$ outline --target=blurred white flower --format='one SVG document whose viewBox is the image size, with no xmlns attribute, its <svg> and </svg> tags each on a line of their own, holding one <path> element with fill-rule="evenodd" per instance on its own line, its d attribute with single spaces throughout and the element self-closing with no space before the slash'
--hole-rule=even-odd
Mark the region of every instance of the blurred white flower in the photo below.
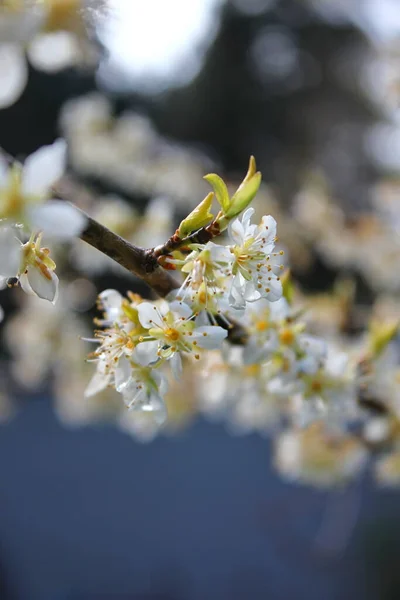
<svg viewBox="0 0 400 600">
<path fill-rule="evenodd" d="M 129 410 L 149 412 L 153 412 L 158 423 L 160 425 L 165 421 L 167 414 L 165 404 L 163 399 L 168 388 L 165 376 L 158 370 L 130 363 L 126 358 L 121 360 L 120 364 L 120 368 L 116 376 L 115 382 L 116 390 L 122 394 L 125 403 Z"/>
<path fill-rule="evenodd" d="M 328 487 L 339 484 L 344 484 L 358 475 L 367 462 L 368 454 L 366 449 L 358 439 L 346 433 L 334 433 L 326 429 L 324 425 L 317 422 L 302 430 L 289 430 L 281 434 L 277 439 L 275 445 L 275 464 L 279 472 L 287 478 L 322 487 Z"/>
<path fill-rule="evenodd" d="M 397 446 L 393 451 L 382 456 L 378 459 L 375 465 L 375 475 L 379 483 L 384 486 L 391 487 L 398 487 L 400 484 L 400 450 Z"/>
<path fill-rule="evenodd" d="M 28 72 L 25 55 L 26 50 L 30 61 L 37 69 L 51 73 L 79 63 L 83 60 L 93 62 L 94 46 L 89 43 L 85 20 L 89 17 L 98 16 L 105 4 L 103 0 L 49 0 L 37 2 L 26 0 L 11 0 L 0 7 L 0 108 L 6 108 L 18 100 L 27 83 Z"/>
<path fill-rule="evenodd" d="M 47 236 L 61 240 L 65 240 L 80 234 L 86 223 L 85 217 L 73 206 L 60 201 L 51 200 L 53 186 L 64 172 L 66 163 L 66 143 L 60 139 L 51 145 L 42 147 L 26 158 L 23 165 L 16 163 L 11 166 L 0 156 L 0 224 L 3 219 L 3 224 L 21 224 L 31 230 L 44 232 Z"/>
</svg>

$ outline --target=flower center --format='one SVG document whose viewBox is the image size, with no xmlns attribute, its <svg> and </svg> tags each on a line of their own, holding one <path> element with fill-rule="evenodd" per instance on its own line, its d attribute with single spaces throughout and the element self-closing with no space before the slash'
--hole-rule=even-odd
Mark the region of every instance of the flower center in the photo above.
<svg viewBox="0 0 400 600">
<path fill-rule="evenodd" d="M 165 337 L 169 340 L 173 342 L 175 342 L 179 339 L 180 335 L 179 331 L 176 329 L 172 328 L 168 328 L 165 332 Z"/>
<path fill-rule="evenodd" d="M 48 0 L 48 7 L 49 11 L 47 19 L 46 28 L 47 31 L 70 30 L 80 21 L 80 0 Z"/>
<path fill-rule="evenodd" d="M 285 345 L 292 345 L 295 339 L 295 336 L 292 330 L 288 328 L 283 328 L 279 335 L 280 342 Z"/>
<path fill-rule="evenodd" d="M 244 372 L 248 377 L 257 377 L 260 375 L 261 369 L 261 365 L 257 364 L 253 364 L 245 367 Z"/>
<path fill-rule="evenodd" d="M 256 330 L 260 332 L 262 332 L 268 329 L 269 327 L 269 322 L 266 320 L 261 320 L 263 321 L 258 321 L 256 324 Z"/>
<path fill-rule="evenodd" d="M 313 380 L 311 384 L 311 390 L 316 393 L 320 393 L 322 391 L 323 387 L 321 381 L 317 380 Z"/>
</svg>

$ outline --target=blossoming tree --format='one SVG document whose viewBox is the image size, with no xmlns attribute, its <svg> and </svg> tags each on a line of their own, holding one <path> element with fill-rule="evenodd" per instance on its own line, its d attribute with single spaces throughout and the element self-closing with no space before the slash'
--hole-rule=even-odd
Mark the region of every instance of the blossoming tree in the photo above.
<svg viewBox="0 0 400 600">
<path fill-rule="evenodd" d="M 167 425 L 173 411 L 183 413 L 196 403 L 198 411 L 211 416 L 223 416 L 232 430 L 269 432 L 275 433 L 275 463 L 285 476 L 323 485 L 346 481 L 359 473 L 367 463 L 368 456 L 384 449 L 375 465 L 379 480 L 396 484 L 400 478 L 400 394 L 398 365 L 393 358 L 393 341 L 398 331 L 397 319 L 371 325 L 358 344 L 343 346 L 334 338 L 313 334 L 304 305 L 299 300 L 277 236 L 277 223 L 273 215 L 265 215 L 256 221 L 254 205 L 262 179 L 251 156 L 246 176 L 233 194 L 217 173 L 204 176 L 212 190 L 183 217 L 174 234 L 148 248 L 131 242 L 122 233 L 135 216 L 126 208 L 120 221 L 116 217 L 120 204 L 111 201 L 108 214 L 114 214 L 114 228 L 122 230 L 120 235 L 77 206 L 72 191 L 62 182 L 67 160 L 67 143 L 61 138 L 29 155 L 22 164 L 4 153 L 0 157 L 0 288 L 19 286 L 27 294 L 61 306 L 59 320 L 51 325 L 57 330 L 65 316 L 55 255 L 59 256 L 62 248 L 79 240 L 89 245 L 149 286 L 146 299 L 131 290 L 124 296 L 114 289 L 103 290 L 98 297 L 99 316 L 95 319 L 96 331 L 89 335 L 82 326 L 82 348 L 85 341 L 96 345 L 88 358 L 93 370 L 87 381 L 84 402 L 113 389 L 123 410 L 144 420 L 154 434 Z M 89 54 L 78 0 L 55 0 L 31 4 L 15 0 L 9 2 L 0 20 L 0 102 L 4 108 L 18 98 L 26 81 L 26 56 L 47 70 L 55 70 Z M 153 223 L 166 208 L 160 201 L 141 230 L 142 241 Z M 26 314 L 25 332 L 39 316 L 38 308 L 33 319 Z M 77 368 L 76 351 L 67 360 Z M 58 351 L 51 344 L 47 362 Z M 44 321 L 52 319 L 44 312 Z"/>
</svg>

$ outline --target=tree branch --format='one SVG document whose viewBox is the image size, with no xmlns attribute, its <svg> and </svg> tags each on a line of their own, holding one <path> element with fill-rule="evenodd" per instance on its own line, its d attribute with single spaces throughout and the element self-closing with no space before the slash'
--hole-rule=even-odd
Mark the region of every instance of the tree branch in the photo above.
<svg viewBox="0 0 400 600">
<path fill-rule="evenodd" d="M 190 244 L 205 244 L 221 233 L 215 218 L 211 223 L 195 231 L 185 238 L 180 238 L 177 232 L 165 243 L 153 249 L 153 255 L 158 258 L 165 256 Z"/>
<path fill-rule="evenodd" d="M 135 246 L 122 238 L 84 213 L 87 221 L 87 225 L 79 237 L 84 241 L 97 249 L 118 263 L 126 269 L 137 276 L 150 286 L 154 291 L 162 297 L 166 296 L 175 289 L 179 288 L 179 283 L 165 270 L 159 266 L 156 258 L 153 254 L 152 249 L 146 250 Z M 77 210 L 79 209 L 74 205 Z"/>
</svg>

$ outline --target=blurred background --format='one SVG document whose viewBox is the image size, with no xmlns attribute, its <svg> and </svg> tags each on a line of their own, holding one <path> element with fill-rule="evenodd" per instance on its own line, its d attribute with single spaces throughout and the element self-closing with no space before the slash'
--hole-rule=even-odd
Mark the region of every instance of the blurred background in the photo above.
<svg viewBox="0 0 400 600">
<path fill-rule="evenodd" d="M 69 143 L 69 169 L 63 185 L 76 202 L 113 230 L 140 245 L 157 245 L 171 234 L 182 216 L 209 191 L 201 177 L 212 170 L 237 185 L 246 171 L 250 154 L 254 154 L 264 179 L 256 208 L 277 218 L 279 236 L 300 293 L 311 299 L 317 311 L 315 330 L 356 337 L 369 314 L 399 316 L 400 260 L 400 7 L 397 0 L 110 0 L 100 16 L 93 2 L 87 20 L 97 59 L 53 72 L 30 64 L 28 84 L 18 102 L 0 112 L 0 147 L 20 159 L 62 135 Z M 171 424 L 157 439 L 149 423 L 122 417 L 111 393 L 92 403 L 82 397 L 92 370 L 83 362 L 89 348 L 78 337 L 90 330 L 97 293 L 108 287 L 147 294 L 139 282 L 80 241 L 57 258 L 67 269 L 61 304 L 51 313 L 18 290 L 1 291 L 1 303 L 8 315 L 2 324 L 0 409 L 3 422 L 0 429 L 0 599 L 5 600 L 190 600 L 399 598 L 400 578 L 397 566 L 400 549 L 399 496 L 395 490 L 379 489 L 367 472 L 346 487 L 328 491 L 285 482 L 273 467 L 271 440 L 238 422 L 226 427 L 215 420 L 198 416 L 195 395 L 187 386 L 170 399 Z M 344 324 L 337 314 L 338 282 L 352 281 L 352 307 Z"/>
</svg>

